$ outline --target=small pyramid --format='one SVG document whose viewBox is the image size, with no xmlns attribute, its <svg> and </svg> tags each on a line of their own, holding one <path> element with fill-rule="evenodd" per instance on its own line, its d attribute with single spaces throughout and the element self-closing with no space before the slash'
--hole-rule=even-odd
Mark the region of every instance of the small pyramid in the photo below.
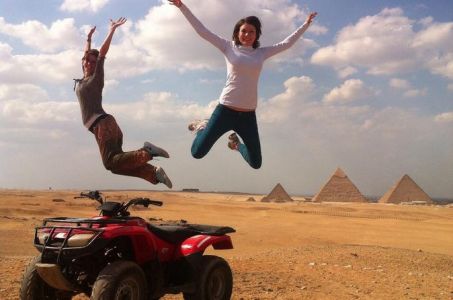
<svg viewBox="0 0 453 300">
<path fill-rule="evenodd" d="M 268 195 L 262 198 L 261 202 L 280 202 L 278 203 L 285 202 L 289 202 L 294 201 L 284 189 L 280 183 L 278 183 L 272 190 Z"/>
<path fill-rule="evenodd" d="M 400 180 L 379 199 L 379 203 L 397 203 L 406 202 L 423 201 L 429 204 L 433 203 L 432 199 L 415 183 L 411 177 L 405 174 Z"/>
<path fill-rule="evenodd" d="M 312 200 L 312 202 L 367 202 L 366 198 L 362 195 L 358 189 L 352 182 L 341 168 L 337 168 L 328 181 L 315 196 Z"/>
</svg>

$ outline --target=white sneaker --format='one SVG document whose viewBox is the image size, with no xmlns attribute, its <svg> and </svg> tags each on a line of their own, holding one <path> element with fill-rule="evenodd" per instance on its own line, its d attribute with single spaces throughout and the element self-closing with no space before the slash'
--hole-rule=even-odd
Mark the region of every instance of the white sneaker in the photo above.
<svg viewBox="0 0 453 300">
<path fill-rule="evenodd" d="M 188 125 L 188 129 L 193 132 L 196 133 L 201 130 L 203 130 L 205 129 L 208 122 L 208 119 L 204 119 L 200 120 L 197 120 L 193 121 Z"/>
<path fill-rule="evenodd" d="M 149 142 L 145 142 L 144 144 L 144 148 L 152 157 L 156 157 L 158 156 L 162 157 L 169 158 L 169 156 L 168 152 L 161 148 Z"/>
<path fill-rule="evenodd" d="M 171 189 L 172 187 L 172 183 L 168 176 L 166 174 L 163 168 L 159 166 L 159 167 L 156 168 L 156 179 L 157 179 L 159 183 L 163 183 L 164 184 L 169 188 Z"/>
</svg>

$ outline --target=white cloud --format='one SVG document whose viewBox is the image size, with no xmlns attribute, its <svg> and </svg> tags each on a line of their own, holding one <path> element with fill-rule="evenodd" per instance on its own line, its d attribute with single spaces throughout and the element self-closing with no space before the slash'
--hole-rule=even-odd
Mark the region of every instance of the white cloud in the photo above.
<svg viewBox="0 0 453 300">
<path fill-rule="evenodd" d="M 339 78 L 346 78 L 352 75 L 357 73 L 359 71 L 357 70 L 358 69 L 349 66 L 342 68 L 341 68 L 337 70 Z"/>
<path fill-rule="evenodd" d="M 20 39 L 22 43 L 34 49 L 44 52 L 48 52 L 48 53 L 70 48 L 76 48 L 80 47 L 80 37 L 79 30 L 74 25 L 74 19 L 70 18 L 54 21 L 50 27 L 48 27 L 44 24 L 38 21 L 34 20 L 27 21 L 20 24 L 12 24 L 6 23 L 4 19 L 0 16 L 0 33 Z"/>
<path fill-rule="evenodd" d="M 396 89 L 403 90 L 403 96 L 407 98 L 412 98 L 426 95 L 427 92 L 426 89 L 419 89 L 413 88 L 410 82 L 404 79 L 397 78 L 394 78 L 390 79 L 389 84 L 391 87 Z"/>
<path fill-rule="evenodd" d="M 390 78 L 389 85 L 392 87 L 398 89 L 403 89 L 405 90 L 410 88 L 411 86 L 411 85 L 407 80 L 398 78 L 392 78 L 391 80 Z"/>
<path fill-rule="evenodd" d="M 446 113 L 442 113 L 435 116 L 435 118 L 434 118 L 436 122 L 444 123 L 448 123 L 453 122 L 453 112 L 444 112 Z"/>
<path fill-rule="evenodd" d="M 208 69 L 224 69 L 224 62 L 222 54 L 197 35 L 176 7 L 164 2 L 158 6 L 153 6 L 144 18 L 134 23 L 130 20 L 117 30 L 106 60 L 109 72 L 107 76 L 111 76 L 115 79 L 141 75 L 156 69 L 177 69 L 181 70 Z M 81 75 L 80 64 L 87 26 L 76 28 L 73 19 L 58 20 L 48 26 L 38 21 L 29 21 L 19 24 L 8 24 L 0 17 L 0 31 L 8 35 L 18 38 L 26 45 L 40 52 L 17 55 L 9 45 L 0 43 L 0 57 L 2 61 L 0 68 L 0 81 L 5 82 L 61 82 L 68 81 Z M 265 29 L 262 38 L 263 45 L 279 42 L 305 21 L 306 14 L 296 5 L 291 5 L 284 0 L 274 1 L 266 3 L 256 0 L 248 2 L 244 5 L 240 0 L 233 0 L 238 3 L 212 3 L 212 0 L 200 2 L 187 1 L 187 3 L 206 26 L 214 32 L 229 39 L 237 17 L 246 13 L 260 15 Z M 303 63 L 302 54 L 308 49 L 317 46 L 313 40 L 303 39 L 290 49 L 268 62 L 267 69 L 287 63 Z M 99 7 L 103 2 L 76 1 L 80 7 Z M 93 46 L 98 48 L 104 37 L 94 35 Z M 317 34 L 324 32 L 321 25 L 316 25 Z M 65 1 L 64 6 L 76 5 L 72 2 Z"/>
<path fill-rule="evenodd" d="M 224 68 L 224 62 L 222 54 L 214 47 L 199 37 L 185 19 L 181 12 L 175 7 L 165 3 L 159 6 L 152 7 L 144 18 L 136 22 L 134 30 L 130 36 L 135 46 L 143 50 L 149 58 L 149 64 L 156 68 L 167 68 L 184 70 L 207 69 L 215 69 Z M 205 26 L 214 33 L 230 40 L 234 24 L 238 21 L 238 16 L 251 15 L 259 15 L 262 22 L 264 31 L 261 40 L 263 46 L 279 42 L 285 38 L 304 22 L 306 15 L 298 6 L 291 4 L 284 0 L 272 1 L 264 1 L 253 0 L 245 2 L 238 0 L 233 0 L 226 2 L 209 0 L 203 1 L 195 1 L 187 0 L 186 4 Z M 283 54 L 272 60 L 274 64 L 288 62 L 292 63 L 296 60 L 300 62 L 303 53 L 308 49 L 317 45 L 311 40 L 304 40 L 299 42 Z M 317 24 L 315 34 L 321 34 L 327 30 Z M 311 29 L 304 36 L 308 35 Z"/>
<path fill-rule="evenodd" d="M 81 72 L 81 60 L 82 55 L 81 50 L 83 43 L 79 30 L 75 28 L 73 19 L 67 19 L 55 21 L 50 28 L 39 22 L 35 21 L 28 21 L 18 25 L 9 24 L 5 23 L 4 19 L 0 17 L 0 32 L 20 39 L 22 43 L 31 47 L 38 51 L 28 52 L 25 54 L 17 54 L 11 46 L 0 42 L 0 58 L 2 61 L 0 68 L 0 81 L 3 83 L 10 83 L 14 84 L 23 83 L 32 83 L 37 84 L 45 82 L 56 84 L 56 83 L 67 82 L 70 86 L 72 78 L 80 76 Z"/>
<path fill-rule="evenodd" d="M 318 51 L 319 63 L 334 67 L 344 81 L 331 90 L 331 78 L 320 69 L 304 69 L 296 76 L 287 79 L 281 87 L 273 84 L 283 81 L 287 64 L 304 64 L 304 52 L 318 46 L 310 37 L 328 31 L 316 23 L 292 49 L 272 59 L 264 68 L 271 69 L 272 85 L 265 88 L 267 93 L 283 88 L 283 92 L 261 100 L 257 112 L 265 162 L 260 172 L 253 171 L 233 152 L 226 153 L 225 139 L 215 146 L 205 159 L 196 161 L 190 157 L 190 146 L 193 136 L 187 133 L 186 123 L 193 119 L 209 117 L 217 101 L 206 104 L 178 96 L 174 92 L 192 94 L 184 79 L 198 82 L 195 77 L 174 75 L 133 77 L 158 69 L 189 71 L 200 69 L 224 70 L 224 61 L 220 52 L 197 36 L 177 8 L 161 1 L 139 20 L 130 20 L 116 32 L 106 62 L 106 94 L 105 109 L 116 117 L 125 134 L 125 149 L 136 149 L 147 137 L 171 151 L 172 159 L 159 161 L 174 178 L 176 184 L 202 185 L 199 188 L 222 188 L 262 191 L 263 183 L 275 180 L 275 169 L 284 170 L 281 180 L 293 183 L 292 190 L 301 191 L 300 171 L 310 175 L 304 179 L 316 181 L 323 169 L 340 164 L 348 170 L 352 167 L 364 174 L 359 185 L 373 176 L 377 181 L 419 168 L 419 174 L 435 174 L 437 178 L 451 178 L 452 146 L 452 111 L 435 116 L 424 111 L 425 106 L 408 109 L 408 105 L 385 108 L 388 98 L 377 101 L 360 101 L 377 94 L 370 86 L 382 83 L 360 77 L 363 71 L 374 74 L 391 74 L 388 84 L 406 96 L 425 95 L 426 91 L 415 83 L 428 77 L 422 72 L 405 77 L 399 73 L 425 70 L 452 79 L 452 40 L 450 23 L 436 23 L 434 19 L 411 20 L 399 9 L 384 10 L 378 15 L 361 18 L 358 22 L 339 31 L 334 43 Z M 2 18 L 0 23 L 11 30 L 1 34 L 9 36 L 0 45 L 0 142 L 2 170 L 14 171 L 18 160 L 26 166 L 20 171 L 30 176 L 0 172 L 0 183 L 4 186 L 50 187 L 49 177 L 36 178 L 51 161 L 53 181 L 64 187 L 94 185 L 108 187 L 116 186 L 150 188 L 141 181 L 109 174 L 103 168 L 95 141 L 82 125 L 78 103 L 72 89 L 72 78 L 81 77 L 80 59 L 88 25 L 75 24 L 71 19 L 56 18 L 55 22 L 25 21 L 10 25 Z M 280 41 L 305 20 L 306 15 L 300 7 L 285 0 L 248 1 L 186 0 L 187 4 L 210 30 L 228 39 L 239 15 L 256 14 L 262 18 L 264 32 L 262 38 L 262 46 Z M 108 2 L 77 1 L 84 11 L 97 11 Z M 448 106 L 441 89 L 433 90 L 431 95 L 436 107 Z M 431 190 L 450 195 L 451 183 L 432 182 Z M 246 181 L 236 178 L 225 184 L 225 174 L 237 174 L 238 170 L 247 177 Z M 159 92 L 163 76 L 175 80 L 165 84 L 169 92 Z M 308 76 L 300 76 L 307 70 L 324 79 L 318 83 Z M 28 47 L 23 54 L 17 52 L 24 48 L 9 43 L 16 38 Z M 380 190 L 374 181 L 368 185 L 368 191 L 381 193 L 387 186 Z M 199 169 L 189 180 L 182 169 Z M 93 46 L 97 48 L 105 36 L 94 35 Z M 436 80 L 429 77 L 425 84 L 431 89 L 431 83 L 438 87 Z M 153 92 L 141 94 L 150 80 Z M 107 22 L 99 25 L 100 33 L 108 27 Z M 212 180 L 205 181 L 205 173 L 213 176 Z M 224 173 L 218 174 L 219 163 L 223 166 Z M 211 82 L 201 81 L 207 90 Z M 315 191 L 320 183 L 314 181 Z M 453 92 L 453 83 L 447 86 Z"/>
<path fill-rule="evenodd" d="M 188 101 L 182 102 L 169 92 L 150 92 L 145 95 L 142 100 L 134 102 L 118 104 L 105 104 L 106 110 L 133 122 L 139 123 L 156 124 L 163 122 L 168 122 L 177 120 L 186 122 L 192 119 L 197 119 L 208 118 L 218 101 L 213 101 L 205 107 L 197 103 Z"/>
<path fill-rule="evenodd" d="M 423 96 L 425 96 L 427 93 L 426 89 L 409 89 L 403 93 L 403 96 L 407 98 L 413 98 Z"/>
<path fill-rule="evenodd" d="M 2 116 L 10 120 L 10 121 L 14 120 L 22 124 L 38 124 L 46 122 L 58 122 L 71 120 L 75 120 L 75 114 L 78 104 L 75 102 L 61 102 L 51 101 L 36 103 L 30 103 L 26 101 L 8 101 L 0 105 L 1 109 L 0 111 Z"/>
<path fill-rule="evenodd" d="M 367 73 L 377 75 L 389 75 L 413 71 L 419 69 L 426 69 L 432 72 L 449 78 L 453 78 L 453 30 L 453 22 L 445 23 L 434 23 L 431 17 L 423 19 L 419 22 L 425 27 L 417 33 L 414 28 L 415 21 L 405 16 L 403 10 L 399 8 L 386 8 L 376 15 L 363 17 L 355 24 L 346 27 L 339 31 L 334 44 L 322 48 L 316 51 L 311 58 L 311 62 L 315 64 L 331 66 L 338 72 L 340 77 L 345 78 L 344 70 L 349 68 L 364 69 Z"/>
<path fill-rule="evenodd" d="M 423 48 L 428 50 L 439 51 L 452 51 L 451 39 L 453 34 L 453 22 L 445 23 L 435 23 L 431 22 L 427 24 L 426 23 L 426 27 L 415 35 L 412 43 L 415 48 Z"/>
<path fill-rule="evenodd" d="M 46 82 L 55 84 L 62 83 L 72 84 L 72 79 L 80 77 L 82 73 L 81 68 L 81 55 L 80 51 L 69 50 L 54 54 L 40 54 L 12 55 L 9 47 L 0 47 L 0 56 L 3 59 L 0 68 L 0 81 L 4 83 L 25 83 L 29 82 L 40 83 Z"/>
<path fill-rule="evenodd" d="M 8 85 L 0 85 L 0 113 L 1 119 L 0 123 L 7 123 L 13 128 L 27 126 L 30 124 L 40 124 L 50 122 L 60 122 L 70 120 L 74 120 L 80 115 L 77 111 L 77 102 L 58 102 L 49 100 L 47 92 L 38 86 L 28 84 Z"/>
<path fill-rule="evenodd" d="M 31 103 L 36 102 L 48 101 L 48 96 L 45 90 L 40 87 L 36 85 L 28 84 L 0 84 L 0 99 L 2 102 L 11 101 L 21 100 L 25 100 Z"/>
<path fill-rule="evenodd" d="M 358 100 L 363 100 L 370 97 L 374 97 L 375 93 L 371 88 L 366 87 L 362 80 L 358 79 L 350 79 L 345 81 L 342 85 L 333 89 L 327 94 L 323 97 L 323 102 L 328 103 L 341 103 L 343 104 L 352 102 Z"/>
<path fill-rule="evenodd" d="M 453 79 L 453 43 L 451 42 L 453 39 L 453 22 L 447 23 L 431 23 L 423 30 L 417 33 L 413 41 L 413 47 L 416 48 L 423 61 L 423 65 L 433 73 L 444 76 L 450 79 Z"/>
<path fill-rule="evenodd" d="M 277 95 L 260 105 L 259 112 L 260 110 L 260 117 L 263 122 L 270 123 L 280 122 L 284 120 L 291 119 L 293 114 L 298 112 L 297 108 L 304 102 L 308 102 L 310 99 L 315 88 L 315 85 L 312 79 L 306 76 L 300 77 L 291 77 L 284 82 L 285 90 L 283 93 Z"/>
<path fill-rule="evenodd" d="M 426 64 L 429 68 L 432 73 L 435 74 L 442 75 L 450 79 L 453 79 L 453 51 L 450 53 L 448 53 L 444 55 L 440 55 L 434 56 L 429 59 Z"/>
<path fill-rule="evenodd" d="M 426 27 L 427 26 L 431 25 L 433 22 L 434 21 L 432 17 L 427 17 L 422 19 L 418 22 L 418 23 Z"/>
<path fill-rule="evenodd" d="M 317 22 L 315 21 L 316 22 L 311 24 L 309 29 L 310 33 L 312 33 L 316 35 L 323 35 L 328 33 L 328 28 L 324 26 L 315 23 Z"/>
<path fill-rule="evenodd" d="M 92 12 L 96 12 L 103 8 L 104 6 L 108 4 L 110 0 L 64 0 L 64 1 L 60 7 L 62 11 L 74 12 L 87 11 Z"/>
<path fill-rule="evenodd" d="M 364 17 L 359 20 L 357 24 L 348 26 L 342 29 L 337 36 L 335 44 L 320 49 L 313 54 L 311 61 L 316 64 L 329 65 L 338 70 L 348 67 L 359 67 L 366 68 L 370 74 L 389 74 L 415 66 L 415 62 L 411 55 L 412 51 L 409 45 L 414 34 L 412 30 L 413 21 L 404 16 L 402 10 L 398 8 L 393 9 L 384 9 L 378 15 Z"/>
</svg>

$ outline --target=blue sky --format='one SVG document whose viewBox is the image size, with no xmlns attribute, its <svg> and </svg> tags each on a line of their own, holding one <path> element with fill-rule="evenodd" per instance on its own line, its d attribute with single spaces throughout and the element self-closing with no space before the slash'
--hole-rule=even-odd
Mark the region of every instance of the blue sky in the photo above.
<svg viewBox="0 0 453 300">
<path fill-rule="evenodd" d="M 177 9 L 163 1 L 121 0 L 0 0 L 0 188 L 79 188 L 164 189 L 141 180 L 111 174 L 103 168 L 94 138 L 82 125 L 77 99 L 72 89 L 72 79 L 81 76 L 80 61 L 88 28 L 97 25 L 92 46 L 99 47 L 105 36 L 110 18 L 126 17 L 129 21 L 116 32 L 105 64 L 106 82 L 104 93 L 104 109 L 115 116 L 124 134 L 124 150 L 138 149 L 147 140 L 166 148 L 172 158 L 151 161 L 165 169 L 173 181 L 175 189 L 198 188 L 204 190 L 267 193 L 279 182 L 292 194 L 315 194 L 338 167 L 342 167 L 363 194 L 380 196 L 405 174 L 409 175 L 432 197 L 453 197 L 453 42 L 453 1 L 294 1 L 186 0 L 186 4 L 203 23 L 216 34 L 229 38 L 235 21 L 246 15 L 258 15 L 263 23 L 262 45 L 279 42 L 305 21 L 308 12 L 316 10 L 319 14 L 314 23 L 294 47 L 265 63 L 259 85 L 258 121 L 263 153 L 263 167 L 253 171 L 237 154 L 226 147 L 227 137 L 223 136 L 203 160 L 194 160 L 189 149 L 194 136 L 185 129 L 190 120 L 209 117 L 225 81 L 225 67 L 223 57 L 217 50 L 197 36 Z"/>
</svg>

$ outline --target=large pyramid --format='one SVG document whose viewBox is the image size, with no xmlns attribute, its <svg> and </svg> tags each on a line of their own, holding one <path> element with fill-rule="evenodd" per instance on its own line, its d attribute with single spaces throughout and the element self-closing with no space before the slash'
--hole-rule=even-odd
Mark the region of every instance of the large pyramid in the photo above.
<svg viewBox="0 0 453 300">
<path fill-rule="evenodd" d="M 264 202 L 287 202 L 294 201 L 284 189 L 280 183 L 278 183 L 267 196 L 263 197 L 261 201 Z"/>
<path fill-rule="evenodd" d="M 363 196 L 357 188 L 343 171 L 338 167 L 334 173 L 328 181 L 315 196 L 312 200 L 312 202 L 367 202 L 366 198 Z"/>
<path fill-rule="evenodd" d="M 398 182 L 379 199 L 379 203 L 398 203 L 405 202 L 422 201 L 431 204 L 433 203 L 432 199 L 412 180 L 412 178 L 405 174 Z"/>
</svg>

